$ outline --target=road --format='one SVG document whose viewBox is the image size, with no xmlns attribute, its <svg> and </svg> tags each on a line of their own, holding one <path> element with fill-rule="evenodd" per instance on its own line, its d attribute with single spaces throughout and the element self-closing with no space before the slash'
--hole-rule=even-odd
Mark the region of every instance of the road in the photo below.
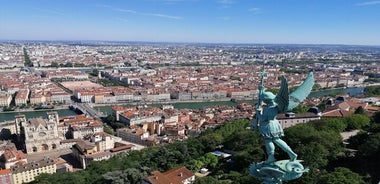
<svg viewBox="0 0 380 184">
<path fill-rule="evenodd" d="M 88 103 L 77 103 L 70 105 L 73 106 L 73 107 L 78 109 L 83 112 L 83 113 L 88 115 L 96 119 L 101 121 L 102 118 L 106 116 L 101 112 L 97 111 L 91 107 Z"/>
</svg>

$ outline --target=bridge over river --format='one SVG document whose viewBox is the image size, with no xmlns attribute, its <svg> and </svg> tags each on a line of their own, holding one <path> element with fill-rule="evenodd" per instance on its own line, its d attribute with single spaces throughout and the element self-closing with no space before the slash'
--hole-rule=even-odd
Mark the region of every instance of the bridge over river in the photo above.
<svg viewBox="0 0 380 184">
<path fill-rule="evenodd" d="M 103 118 L 107 116 L 102 112 L 98 111 L 91 107 L 92 106 L 88 103 L 77 103 L 69 105 L 70 109 L 81 111 L 84 114 L 86 114 L 96 119 L 101 121 L 102 119 Z"/>
</svg>

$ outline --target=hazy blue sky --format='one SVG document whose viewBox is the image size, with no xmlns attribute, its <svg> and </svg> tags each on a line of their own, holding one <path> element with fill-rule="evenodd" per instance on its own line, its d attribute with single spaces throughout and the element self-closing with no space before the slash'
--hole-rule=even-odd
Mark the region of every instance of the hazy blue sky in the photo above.
<svg viewBox="0 0 380 184">
<path fill-rule="evenodd" d="M 328 44 L 361 44 L 380 45 L 380 0 L 369 1 L 363 0 L 0 0 L 0 39 L 55 40 L 102 40 L 135 41 L 193 42 L 234 43 L 305 43 Z"/>
</svg>

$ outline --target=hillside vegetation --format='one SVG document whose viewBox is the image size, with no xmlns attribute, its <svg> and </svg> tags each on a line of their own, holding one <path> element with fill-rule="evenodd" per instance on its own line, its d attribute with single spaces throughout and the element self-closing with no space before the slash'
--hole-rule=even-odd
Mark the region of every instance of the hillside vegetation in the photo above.
<svg viewBox="0 0 380 184">
<path fill-rule="evenodd" d="M 105 161 L 91 163 L 86 170 L 70 173 L 42 174 L 32 183 L 52 184 L 57 183 L 140 183 L 142 178 L 146 177 L 153 170 L 165 171 L 177 166 L 185 166 L 195 172 L 204 167 L 208 168 L 211 172 L 208 176 L 196 180 L 196 184 L 223 183 L 258 184 L 262 183 L 248 174 L 248 168 L 251 163 L 265 160 L 264 144 L 258 132 L 247 129 L 249 125 L 249 120 L 238 120 L 214 129 L 209 129 L 197 137 L 192 137 L 185 141 L 163 146 L 153 147 L 138 151 L 132 151 L 125 155 L 120 155 Z M 284 139 L 294 150 L 298 154 L 300 159 L 304 160 L 303 165 L 311 169 L 299 179 L 289 182 L 302 184 L 319 183 L 377 183 L 380 179 L 380 174 L 377 169 L 380 168 L 380 113 L 377 113 L 371 121 L 364 115 L 356 114 L 346 118 L 326 119 L 299 125 L 285 129 L 285 135 Z M 350 139 L 348 148 L 357 150 L 356 155 L 349 155 L 347 149 L 343 146 L 340 131 L 354 129 L 364 129 L 358 135 Z M 219 149 L 233 153 L 231 160 L 216 157 L 209 152 Z M 277 148 L 276 153 L 276 159 L 288 159 L 286 154 Z"/>
</svg>

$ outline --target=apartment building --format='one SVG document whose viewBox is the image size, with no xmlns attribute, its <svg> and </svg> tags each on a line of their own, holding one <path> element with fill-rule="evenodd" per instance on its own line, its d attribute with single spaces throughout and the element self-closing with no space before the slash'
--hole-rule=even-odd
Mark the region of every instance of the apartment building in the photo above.
<svg viewBox="0 0 380 184">
<path fill-rule="evenodd" d="M 149 136 L 149 132 L 141 128 L 137 127 L 133 128 L 123 128 L 117 129 L 117 136 L 122 138 L 124 140 L 140 144 L 143 144 L 144 140 L 146 140 Z"/>
<path fill-rule="evenodd" d="M 1 164 L 0 164 L 2 168 L 9 169 L 14 166 L 17 165 L 21 165 L 27 163 L 27 158 L 25 154 L 20 150 L 18 150 L 14 147 L 10 148 L 5 149 L 0 159 L 1 160 Z"/>
<path fill-rule="evenodd" d="M 69 116 L 61 117 L 59 121 L 58 129 L 59 135 L 63 135 L 67 138 L 77 139 L 81 139 L 85 136 L 89 134 L 94 134 L 98 133 L 103 132 L 103 127 L 102 123 L 98 121 L 91 117 L 88 117 L 84 115 L 77 115 L 75 116 Z"/>
<path fill-rule="evenodd" d="M 29 182 L 34 181 L 35 177 L 39 175 L 39 174 L 46 173 L 51 174 L 56 172 L 56 165 L 54 160 L 50 158 L 47 157 L 39 161 L 29 163 L 22 165 L 18 165 L 11 168 L 13 183 L 16 184 L 28 183 Z"/>
<path fill-rule="evenodd" d="M 153 122 L 161 120 L 162 114 L 162 110 L 158 108 L 150 107 L 141 107 L 136 108 L 133 108 L 127 109 L 123 112 L 117 115 L 120 122 L 124 124 L 131 125 L 140 124 L 144 122 Z"/>
<path fill-rule="evenodd" d="M 83 169 L 85 169 L 88 164 L 93 161 L 96 161 L 107 160 L 112 157 L 110 156 L 112 155 L 110 151 L 99 151 L 97 148 L 96 144 L 92 143 L 88 141 L 79 140 L 72 148 L 72 153 L 73 157 L 79 161 Z"/>
<path fill-rule="evenodd" d="M 13 180 L 12 176 L 11 169 L 0 169 L 0 183 L 3 184 L 13 184 Z"/>
<path fill-rule="evenodd" d="M 0 108 L 1 106 L 4 107 L 8 107 L 10 104 L 12 100 L 12 95 L 5 93 L 0 93 Z"/>
<path fill-rule="evenodd" d="M 321 118 L 321 116 L 315 113 L 308 112 L 306 113 L 296 113 L 298 114 L 292 113 L 280 114 L 276 117 L 283 128 L 287 128 L 298 124 L 305 123 L 310 122 L 308 121 L 320 120 Z"/>
<path fill-rule="evenodd" d="M 15 98 L 15 105 L 17 106 L 26 105 L 28 101 L 29 98 L 28 98 L 30 91 L 29 89 L 21 89 L 23 90 L 19 90 L 16 95 Z"/>
</svg>

